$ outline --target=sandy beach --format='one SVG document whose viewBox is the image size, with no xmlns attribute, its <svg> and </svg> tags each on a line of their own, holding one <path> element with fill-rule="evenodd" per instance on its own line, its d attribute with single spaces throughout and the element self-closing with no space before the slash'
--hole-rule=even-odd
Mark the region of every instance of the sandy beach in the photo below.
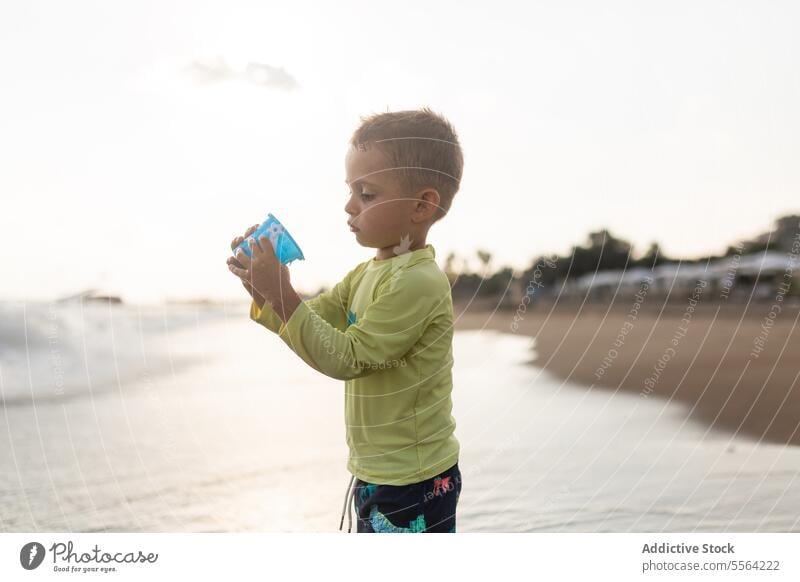
<svg viewBox="0 0 800 582">
<path fill-rule="evenodd" d="M 687 314 L 688 302 L 670 302 L 667 306 L 643 303 L 637 306 L 633 299 L 622 299 L 611 305 L 556 301 L 541 302 L 519 314 L 515 309 L 495 310 L 490 304 L 454 304 L 458 329 L 490 329 L 536 337 L 536 349 L 532 363 L 563 379 L 588 386 L 638 393 L 641 397 L 671 399 L 690 405 L 692 418 L 712 427 L 775 443 L 800 445 L 800 390 L 796 385 L 800 368 L 800 340 L 796 331 L 800 307 L 787 304 L 771 316 L 773 302 L 698 304 Z"/>
</svg>

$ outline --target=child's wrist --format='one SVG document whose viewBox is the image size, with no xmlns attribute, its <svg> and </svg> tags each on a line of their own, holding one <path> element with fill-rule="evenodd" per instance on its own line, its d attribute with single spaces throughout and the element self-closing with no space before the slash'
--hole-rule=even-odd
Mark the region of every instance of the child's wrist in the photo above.
<svg viewBox="0 0 800 582">
<path fill-rule="evenodd" d="M 252 293 L 252 299 L 259 309 L 263 309 L 264 305 L 265 305 L 266 301 L 262 296 L 256 293 Z"/>
<path fill-rule="evenodd" d="M 280 287 L 280 292 L 278 296 L 266 298 L 278 316 L 285 322 L 289 319 L 302 300 L 296 292 L 289 282 L 282 282 Z"/>
</svg>

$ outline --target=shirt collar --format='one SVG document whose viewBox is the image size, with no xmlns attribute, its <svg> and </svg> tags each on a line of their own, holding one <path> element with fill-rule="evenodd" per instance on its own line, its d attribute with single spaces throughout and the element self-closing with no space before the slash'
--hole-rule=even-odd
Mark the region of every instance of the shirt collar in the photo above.
<svg viewBox="0 0 800 582">
<path fill-rule="evenodd" d="M 397 255 L 388 259 L 378 260 L 373 258 L 368 261 L 367 268 L 372 269 L 381 268 L 389 265 L 394 266 L 403 265 L 408 266 L 429 258 L 434 260 L 435 256 L 435 250 L 432 244 L 428 243 L 423 247 L 419 249 Z"/>
</svg>

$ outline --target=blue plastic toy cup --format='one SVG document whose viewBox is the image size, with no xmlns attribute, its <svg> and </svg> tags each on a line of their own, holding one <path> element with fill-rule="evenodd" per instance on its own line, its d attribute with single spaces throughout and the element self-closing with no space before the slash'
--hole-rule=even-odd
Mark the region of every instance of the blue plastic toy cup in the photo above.
<svg viewBox="0 0 800 582">
<path fill-rule="evenodd" d="M 276 256 L 281 264 L 287 264 L 296 259 L 304 260 L 303 253 L 295 241 L 279 220 L 269 213 L 267 218 L 248 238 L 252 237 L 257 240 L 263 234 L 269 239 L 272 245 Z M 249 247 L 247 237 L 237 248 L 242 248 L 248 257 L 252 257 L 252 253 Z"/>
</svg>

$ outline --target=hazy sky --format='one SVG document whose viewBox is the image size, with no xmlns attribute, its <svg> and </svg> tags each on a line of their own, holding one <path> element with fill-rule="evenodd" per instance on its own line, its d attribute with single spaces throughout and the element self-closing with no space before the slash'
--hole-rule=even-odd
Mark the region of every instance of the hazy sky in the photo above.
<svg viewBox="0 0 800 582">
<path fill-rule="evenodd" d="M 465 154 L 465 174 L 449 215 L 429 233 L 441 263 L 449 251 L 471 256 L 481 247 L 493 253 L 496 264 L 524 268 L 537 253 L 567 251 L 591 230 L 607 227 L 643 251 L 650 241 L 659 240 L 668 256 L 721 252 L 733 240 L 765 231 L 779 215 L 800 210 L 800 4 L 793 2 L 407 2 L 400 3 L 206 2 L 40 2 L 25 0 L 0 6 L 0 222 L 1 298 L 44 299 L 94 286 L 136 302 L 182 297 L 240 298 L 245 291 L 224 265 L 230 239 L 271 212 L 281 219 L 299 242 L 308 260 L 291 265 L 292 280 L 301 291 L 331 284 L 375 251 L 359 246 L 346 226 L 344 157 L 348 139 L 362 115 L 380 111 L 428 106 L 448 116 L 458 131 Z"/>
</svg>

